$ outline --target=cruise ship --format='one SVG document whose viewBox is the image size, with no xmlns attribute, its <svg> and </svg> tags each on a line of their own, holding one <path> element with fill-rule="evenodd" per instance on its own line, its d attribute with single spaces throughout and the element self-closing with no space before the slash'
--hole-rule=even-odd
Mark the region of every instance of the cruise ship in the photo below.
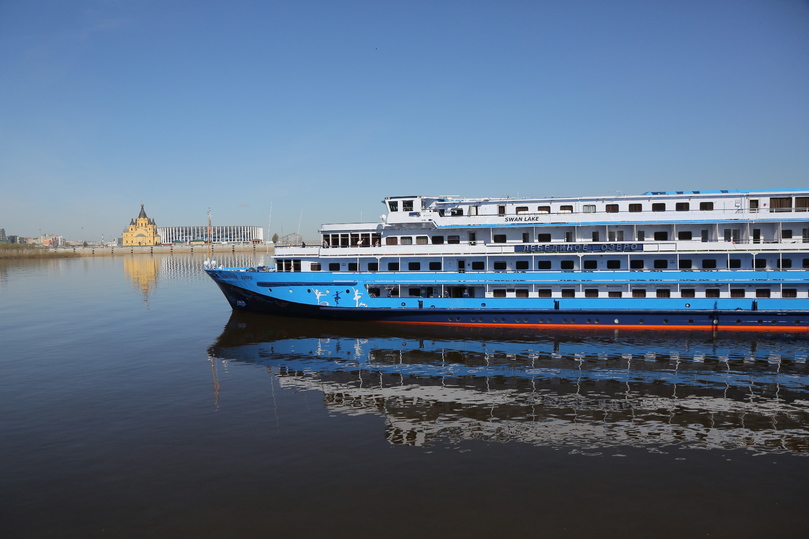
<svg viewBox="0 0 809 539">
<path fill-rule="evenodd" d="M 762 190 L 656 191 L 643 194 L 561 198 L 464 198 L 456 196 L 393 196 L 383 200 L 386 210 L 378 222 L 322 224 L 318 245 L 276 246 L 273 266 L 223 268 L 206 260 L 206 272 L 218 284 L 233 310 L 297 317 L 461 326 L 587 327 L 809 332 L 809 189 L 772 189 Z"/>
</svg>

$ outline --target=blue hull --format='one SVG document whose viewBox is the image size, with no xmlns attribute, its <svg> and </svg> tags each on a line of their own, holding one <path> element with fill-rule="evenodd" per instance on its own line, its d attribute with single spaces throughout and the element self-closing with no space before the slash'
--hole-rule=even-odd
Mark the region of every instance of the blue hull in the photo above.
<svg viewBox="0 0 809 539">
<path fill-rule="evenodd" d="M 641 328 L 647 329 L 778 332 L 809 332 L 809 311 L 799 310 L 707 309 L 682 309 L 676 310 L 572 308 L 562 309 L 447 308 L 425 307 L 421 300 L 422 307 L 379 308 L 312 305 L 283 300 L 240 287 L 215 279 L 234 311 L 319 319 L 461 326 L 498 327 Z M 756 302 L 750 302 L 752 308 Z"/>
</svg>

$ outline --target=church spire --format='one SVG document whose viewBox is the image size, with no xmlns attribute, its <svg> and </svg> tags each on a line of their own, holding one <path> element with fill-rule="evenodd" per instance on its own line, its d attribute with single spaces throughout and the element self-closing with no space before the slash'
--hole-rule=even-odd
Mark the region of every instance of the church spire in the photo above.
<svg viewBox="0 0 809 539">
<path fill-rule="evenodd" d="M 141 204 L 141 209 L 139 215 L 138 214 L 138 219 L 143 218 L 147 218 L 147 216 L 144 209 L 144 204 Z"/>
</svg>

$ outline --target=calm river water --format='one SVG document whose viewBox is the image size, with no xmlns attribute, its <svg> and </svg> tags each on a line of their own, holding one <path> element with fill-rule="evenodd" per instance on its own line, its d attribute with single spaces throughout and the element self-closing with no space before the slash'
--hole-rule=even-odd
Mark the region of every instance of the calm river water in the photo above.
<svg viewBox="0 0 809 539">
<path fill-rule="evenodd" d="M 4 537 L 603 537 L 804 537 L 809 523 L 809 339 L 785 336 L 690 333 L 567 333 L 412 329 L 380 324 L 328 323 L 232 314 L 222 294 L 202 270 L 203 256 L 128 256 L 0 263 L 0 534 Z M 223 258 L 223 263 L 257 264 L 261 259 L 239 254 Z"/>
</svg>

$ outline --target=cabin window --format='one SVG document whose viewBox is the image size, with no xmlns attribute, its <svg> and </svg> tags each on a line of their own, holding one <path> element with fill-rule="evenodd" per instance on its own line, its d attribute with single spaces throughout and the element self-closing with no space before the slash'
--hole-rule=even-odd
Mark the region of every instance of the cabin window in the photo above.
<svg viewBox="0 0 809 539">
<path fill-rule="evenodd" d="M 483 271 L 485 268 L 485 263 L 481 261 L 475 261 L 471 265 L 473 270 L 478 271 Z"/>
<path fill-rule="evenodd" d="M 716 288 L 709 288 L 705 290 L 705 297 L 708 298 L 719 298 L 720 296 L 720 289 Z"/>
<path fill-rule="evenodd" d="M 421 267 L 421 263 L 419 262 L 409 262 L 408 265 L 408 270 L 411 271 L 420 271 Z"/>
<path fill-rule="evenodd" d="M 584 290 L 584 294 L 585 298 L 597 298 L 599 297 L 599 293 L 598 289 L 594 288 L 589 288 L 591 289 L 586 289 Z"/>
<path fill-rule="evenodd" d="M 583 263 L 583 269 L 588 270 L 596 270 L 597 268 L 597 261 L 595 260 L 584 260 Z"/>
<path fill-rule="evenodd" d="M 724 241 L 729 242 L 733 242 L 735 243 L 739 241 L 740 237 L 740 229 L 723 229 Z"/>
<path fill-rule="evenodd" d="M 782 289 L 782 298 L 797 298 L 797 289 L 791 288 L 784 288 L 786 289 Z"/>
<path fill-rule="evenodd" d="M 560 269 L 565 270 L 573 270 L 574 268 L 574 261 L 570 260 L 564 260 L 560 262 Z"/>
<path fill-rule="evenodd" d="M 414 204 L 413 200 L 406 200 L 402 201 L 402 210 L 406 212 L 412 212 L 414 208 Z"/>
<path fill-rule="evenodd" d="M 690 207 L 690 203 L 686 202 L 677 202 L 675 206 L 675 210 L 678 211 L 689 211 Z"/>
<path fill-rule="evenodd" d="M 388 203 L 390 212 L 398 212 L 398 201 L 389 201 Z"/>
<path fill-rule="evenodd" d="M 652 206 L 652 211 L 655 212 L 662 212 L 666 211 L 666 204 L 664 203 L 653 203 Z"/>
<path fill-rule="evenodd" d="M 745 296 L 745 289 L 734 288 L 730 288 L 730 297 L 733 298 L 744 298 Z"/>
<path fill-rule="evenodd" d="M 572 213 L 573 211 L 573 206 L 571 205 L 561 205 L 560 208 L 559 213 Z"/>
<path fill-rule="evenodd" d="M 805 268 L 809 268 L 809 258 L 804 258 L 802 262 L 802 267 Z"/>
<path fill-rule="evenodd" d="M 792 212 L 792 197 L 770 197 L 770 211 L 775 212 Z"/>
<path fill-rule="evenodd" d="M 757 258 L 755 261 L 754 265 L 755 269 L 766 269 L 767 267 L 767 263 L 766 259 L 761 258 Z"/>
<path fill-rule="evenodd" d="M 670 298 L 671 296 L 671 292 L 669 288 L 660 288 L 656 289 L 656 297 L 659 298 Z"/>
<path fill-rule="evenodd" d="M 358 264 L 355 262 L 351 262 L 349 263 L 348 264 L 348 271 L 355 272 L 358 270 Z"/>
<path fill-rule="evenodd" d="M 690 259 L 680 259 L 678 263 L 678 268 L 681 269 L 691 269 L 692 267 L 692 260 Z"/>
<path fill-rule="evenodd" d="M 523 232 L 522 235 L 522 242 L 525 243 L 530 243 L 530 233 L 528 232 Z"/>
<path fill-rule="evenodd" d="M 432 236 L 431 238 L 432 244 L 440 245 L 438 244 L 444 244 L 444 236 Z"/>
<path fill-rule="evenodd" d="M 506 206 L 504 205 L 498 205 L 498 215 L 500 216 L 504 216 L 506 212 Z"/>
<path fill-rule="evenodd" d="M 499 271 L 503 271 L 507 269 L 507 263 L 504 261 L 497 261 L 493 263 L 494 270 Z"/>
<path fill-rule="evenodd" d="M 646 296 L 646 290 L 644 289 L 633 289 L 632 292 L 632 297 L 635 298 L 645 298 Z"/>
<path fill-rule="evenodd" d="M 412 245 L 413 242 L 412 237 L 401 237 L 401 244 L 404 245 Z"/>
<path fill-rule="evenodd" d="M 685 288 L 681 289 L 680 294 L 682 298 L 694 298 L 696 297 L 695 290 L 694 288 Z"/>
<path fill-rule="evenodd" d="M 645 231 L 641 230 L 638 230 L 637 233 L 637 241 L 641 242 L 644 241 L 645 241 Z"/>
<path fill-rule="evenodd" d="M 759 298 L 770 298 L 771 296 L 771 290 L 769 289 L 756 289 L 756 297 Z"/>
<path fill-rule="evenodd" d="M 609 291 L 608 293 L 608 297 L 611 298 L 621 298 L 622 296 L 622 292 L 620 291 Z"/>
<path fill-rule="evenodd" d="M 708 201 L 704 202 L 700 202 L 700 210 L 703 211 L 712 211 L 714 208 L 714 203 L 711 201 Z"/>
<path fill-rule="evenodd" d="M 547 214 L 550 213 L 550 206 L 538 206 L 537 211 L 539 213 Z"/>
<path fill-rule="evenodd" d="M 515 294 L 516 298 L 525 298 L 529 297 L 529 291 L 526 289 L 516 289 Z"/>
<path fill-rule="evenodd" d="M 621 260 L 608 260 L 606 264 L 608 270 L 609 269 L 620 269 L 621 267 Z"/>
<path fill-rule="evenodd" d="M 493 292 L 493 297 L 498 298 L 505 298 L 506 296 L 506 290 L 504 289 L 495 289 L 491 292 Z"/>
<path fill-rule="evenodd" d="M 629 204 L 628 208 L 629 212 L 642 212 L 642 204 L 635 203 L 633 204 Z"/>
<path fill-rule="evenodd" d="M 519 206 L 517 207 L 516 208 L 516 214 L 521 214 L 526 213 L 529 211 L 527 206 Z"/>
<path fill-rule="evenodd" d="M 678 240 L 685 241 L 687 241 L 692 240 L 692 232 L 690 231 L 679 231 L 678 234 Z"/>
<path fill-rule="evenodd" d="M 340 269 L 340 264 L 338 263 L 329 263 L 329 271 L 339 271 Z"/>
<path fill-rule="evenodd" d="M 496 243 L 506 243 L 507 239 L 505 234 L 495 234 L 493 237 L 493 242 Z"/>
<path fill-rule="evenodd" d="M 386 237 L 386 245 L 398 245 L 398 238 L 396 237 Z"/>
<path fill-rule="evenodd" d="M 537 235 L 537 241 L 541 243 L 550 243 L 551 241 L 551 234 L 543 233 Z"/>
<path fill-rule="evenodd" d="M 702 231 L 701 229 L 701 241 L 704 242 L 708 242 L 709 240 L 709 232 L 707 229 L 703 229 Z"/>
<path fill-rule="evenodd" d="M 653 236 L 655 241 L 667 241 L 668 239 L 668 232 L 666 231 L 656 231 Z"/>
<path fill-rule="evenodd" d="M 618 213 L 619 211 L 619 205 L 617 204 L 607 204 L 605 207 L 605 211 L 608 213 Z"/>
<path fill-rule="evenodd" d="M 310 266 L 310 271 L 321 271 L 321 264 L 319 263 L 312 263 Z"/>
<path fill-rule="evenodd" d="M 741 259 L 729 259 L 728 266 L 731 269 L 740 269 L 742 264 L 741 263 Z"/>
<path fill-rule="evenodd" d="M 435 261 L 437 262 L 429 262 L 429 269 L 432 271 L 441 271 L 442 267 L 442 263 L 439 261 Z"/>
<path fill-rule="evenodd" d="M 550 270 L 551 268 L 551 261 L 549 260 L 539 260 L 537 263 L 537 269 L 544 270 Z"/>
<path fill-rule="evenodd" d="M 792 239 L 793 235 L 793 231 L 791 230 L 782 230 L 781 235 L 782 239 Z"/>
<path fill-rule="evenodd" d="M 583 212 L 586 213 L 595 213 L 597 207 L 593 204 L 586 204 L 584 205 L 583 206 Z"/>
<path fill-rule="evenodd" d="M 368 271 L 370 271 L 375 272 L 379 270 L 379 263 L 377 262 L 369 262 L 367 267 Z"/>
<path fill-rule="evenodd" d="M 550 289 L 539 289 L 538 292 L 538 297 L 543 298 L 548 298 L 552 297 L 552 290 Z"/>
<path fill-rule="evenodd" d="M 592 241 L 595 242 L 599 242 L 600 240 L 600 236 L 599 231 L 593 231 L 592 234 Z"/>
<path fill-rule="evenodd" d="M 529 268 L 529 261 L 525 260 L 517 260 L 515 264 L 515 268 L 518 270 L 528 270 Z"/>
<path fill-rule="evenodd" d="M 389 262 L 387 266 L 389 272 L 390 271 L 399 271 L 401 265 L 397 262 Z"/>
<path fill-rule="evenodd" d="M 573 232 L 569 231 L 565 232 L 565 242 L 569 242 L 567 243 L 573 242 Z"/>
<path fill-rule="evenodd" d="M 447 243 L 450 244 L 460 244 L 460 236 L 458 235 L 451 235 L 447 237 Z"/>
<path fill-rule="evenodd" d="M 411 297 L 422 297 L 422 292 L 421 288 L 417 288 L 413 287 L 414 288 L 408 288 L 408 295 Z"/>
<path fill-rule="evenodd" d="M 630 269 L 644 269 L 644 261 L 641 259 L 633 259 L 635 260 L 630 260 Z"/>
<path fill-rule="evenodd" d="M 561 293 L 561 297 L 564 298 L 574 298 L 575 296 L 575 289 L 562 289 Z"/>
<path fill-rule="evenodd" d="M 795 201 L 794 208 L 796 212 L 805 212 L 809 211 L 809 197 L 795 197 Z"/>
<path fill-rule="evenodd" d="M 419 245 L 427 245 L 430 239 L 426 236 L 417 236 L 416 239 L 416 244 Z"/>
<path fill-rule="evenodd" d="M 452 208 L 450 211 L 450 216 L 463 216 L 464 212 L 463 213 L 463 208 Z"/>
<path fill-rule="evenodd" d="M 792 260 L 788 258 L 784 259 L 782 259 L 777 261 L 777 267 L 780 269 L 791 269 L 792 267 Z"/>
<path fill-rule="evenodd" d="M 668 260 L 667 260 L 658 259 L 654 260 L 653 265 L 654 269 L 667 269 L 668 267 Z"/>
<path fill-rule="evenodd" d="M 716 269 L 717 265 L 717 260 L 715 259 L 705 259 L 703 260 L 702 261 L 702 269 Z"/>
</svg>

